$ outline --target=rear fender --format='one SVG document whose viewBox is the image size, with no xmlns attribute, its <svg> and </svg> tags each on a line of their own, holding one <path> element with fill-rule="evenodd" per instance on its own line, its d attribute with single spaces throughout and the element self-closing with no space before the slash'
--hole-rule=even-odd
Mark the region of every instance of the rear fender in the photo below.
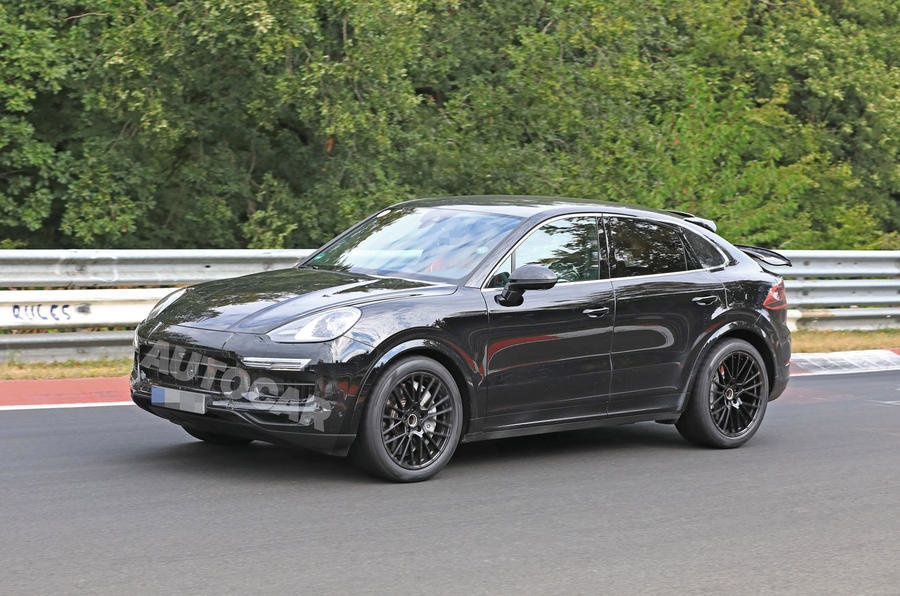
<svg viewBox="0 0 900 596">
<path fill-rule="evenodd" d="M 697 353 L 691 365 L 691 372 L 685 387 L 684 392 L 680 395 L 677 407 L 679 413 L 683 412 L 693 388 L 696 378 L 700 371 L 701 365 L 716 343 L 725 337 L 731 335 L 736 331 L 751 333 L 761 339 L 766 345 L 770 356 L 774 359 L 773 343 L 770 336 L 751 318 L 742 318 L 726 322 L 709 335 L 701 349 Z"/>
</svg>

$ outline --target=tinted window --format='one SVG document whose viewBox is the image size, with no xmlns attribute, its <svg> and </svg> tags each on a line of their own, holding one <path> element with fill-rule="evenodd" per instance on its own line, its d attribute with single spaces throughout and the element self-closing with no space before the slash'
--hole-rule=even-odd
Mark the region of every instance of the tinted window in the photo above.
<svg viewBox="0 0 900 596">
<path fill-rule="evenodd" d="M 608 223 L 613 261 L 612 274 L 614 278 L 675 272 L 687 270 L 686 252 L 679 234 L 674 228 L 644 220 L 625 218 L 611 218 Z"/>
<path fill-rule="evenodd" d="M 509 233 L 521 222 L 521 218 L 499 214 L 471 212 L 452 209 L 402 207 L 387 210 L 368 220 L 308 261 L 305 266 L 325 269 L 385 275 L 397 274 L 446 281 L 456 280 L 464 277 Z"/>
<path fill-rule="evenodd" d="M 599 269 L 599 233 L 597 219 L 593 217 L 575 217 L 553 221 L 542 225 L 529 235 L 504 262 L 489 283 L 487 287 L 502 287 L 509 278 L 511 271 L 526 264 L 537 264 L 547 267 L 557 275 L 560 283 L 596 280 L 600 277 Z"/>
<path fill-rule="evenodd" d="M 693 253 L 704 267 L 714 267 L 726 264 L 726 258 L 710 241 L 698 234 L 689 230 L 685 229 L 684 236 Z"/>
</svg>

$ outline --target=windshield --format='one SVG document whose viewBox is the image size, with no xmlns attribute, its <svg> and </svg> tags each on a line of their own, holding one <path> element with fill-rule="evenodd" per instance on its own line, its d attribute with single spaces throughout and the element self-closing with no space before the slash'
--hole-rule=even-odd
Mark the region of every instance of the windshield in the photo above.
<svg viewBox="0 0 900 596">
<path fill-rule="evenodd" d="M 518 217 L 500 214 L 473 212 L 442 208 L 426 208 L 409 206 L 391 209 L 381 212 L 305 262 L 304 266 L 324 269 L 381 275 L 397 275 L 441 281 L 457 281 L 469 275 L 478 263 L 510 232 L 523 220 Z"/>
</svg>

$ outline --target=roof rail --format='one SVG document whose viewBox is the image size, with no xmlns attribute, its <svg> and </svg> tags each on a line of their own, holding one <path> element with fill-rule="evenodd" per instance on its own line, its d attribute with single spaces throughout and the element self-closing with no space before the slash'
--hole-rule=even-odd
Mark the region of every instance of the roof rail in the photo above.
<svg viewBox="0 0 900 596">
<path fill-rule="evenodd" d="M 681 217 L 686 221 L 700 226 L 713 232 L 716 232 L 717 228 L 716 224 L 711 220 L 699 217 L 686 212 L 674 210 L 666 210 L 672 214 Z"/>
</svg>

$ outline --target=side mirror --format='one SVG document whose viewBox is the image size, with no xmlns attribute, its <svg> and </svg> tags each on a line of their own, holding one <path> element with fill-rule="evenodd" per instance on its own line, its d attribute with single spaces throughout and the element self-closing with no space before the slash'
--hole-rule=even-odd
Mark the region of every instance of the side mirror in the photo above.
<svg viewBox="0 0 900 596">
<path fill-rule="evenodd" d="M 503 290 L 500 294 L 495 295 L 495 301 L 502 306 L 520 306 L 523 301 L 523 293 L 527 290 L 545 290 L 554 287 L 558 280 L 557 275 L 545 266 L 530 264 L 517 268 L 511 275 Z"/>
</svg>

